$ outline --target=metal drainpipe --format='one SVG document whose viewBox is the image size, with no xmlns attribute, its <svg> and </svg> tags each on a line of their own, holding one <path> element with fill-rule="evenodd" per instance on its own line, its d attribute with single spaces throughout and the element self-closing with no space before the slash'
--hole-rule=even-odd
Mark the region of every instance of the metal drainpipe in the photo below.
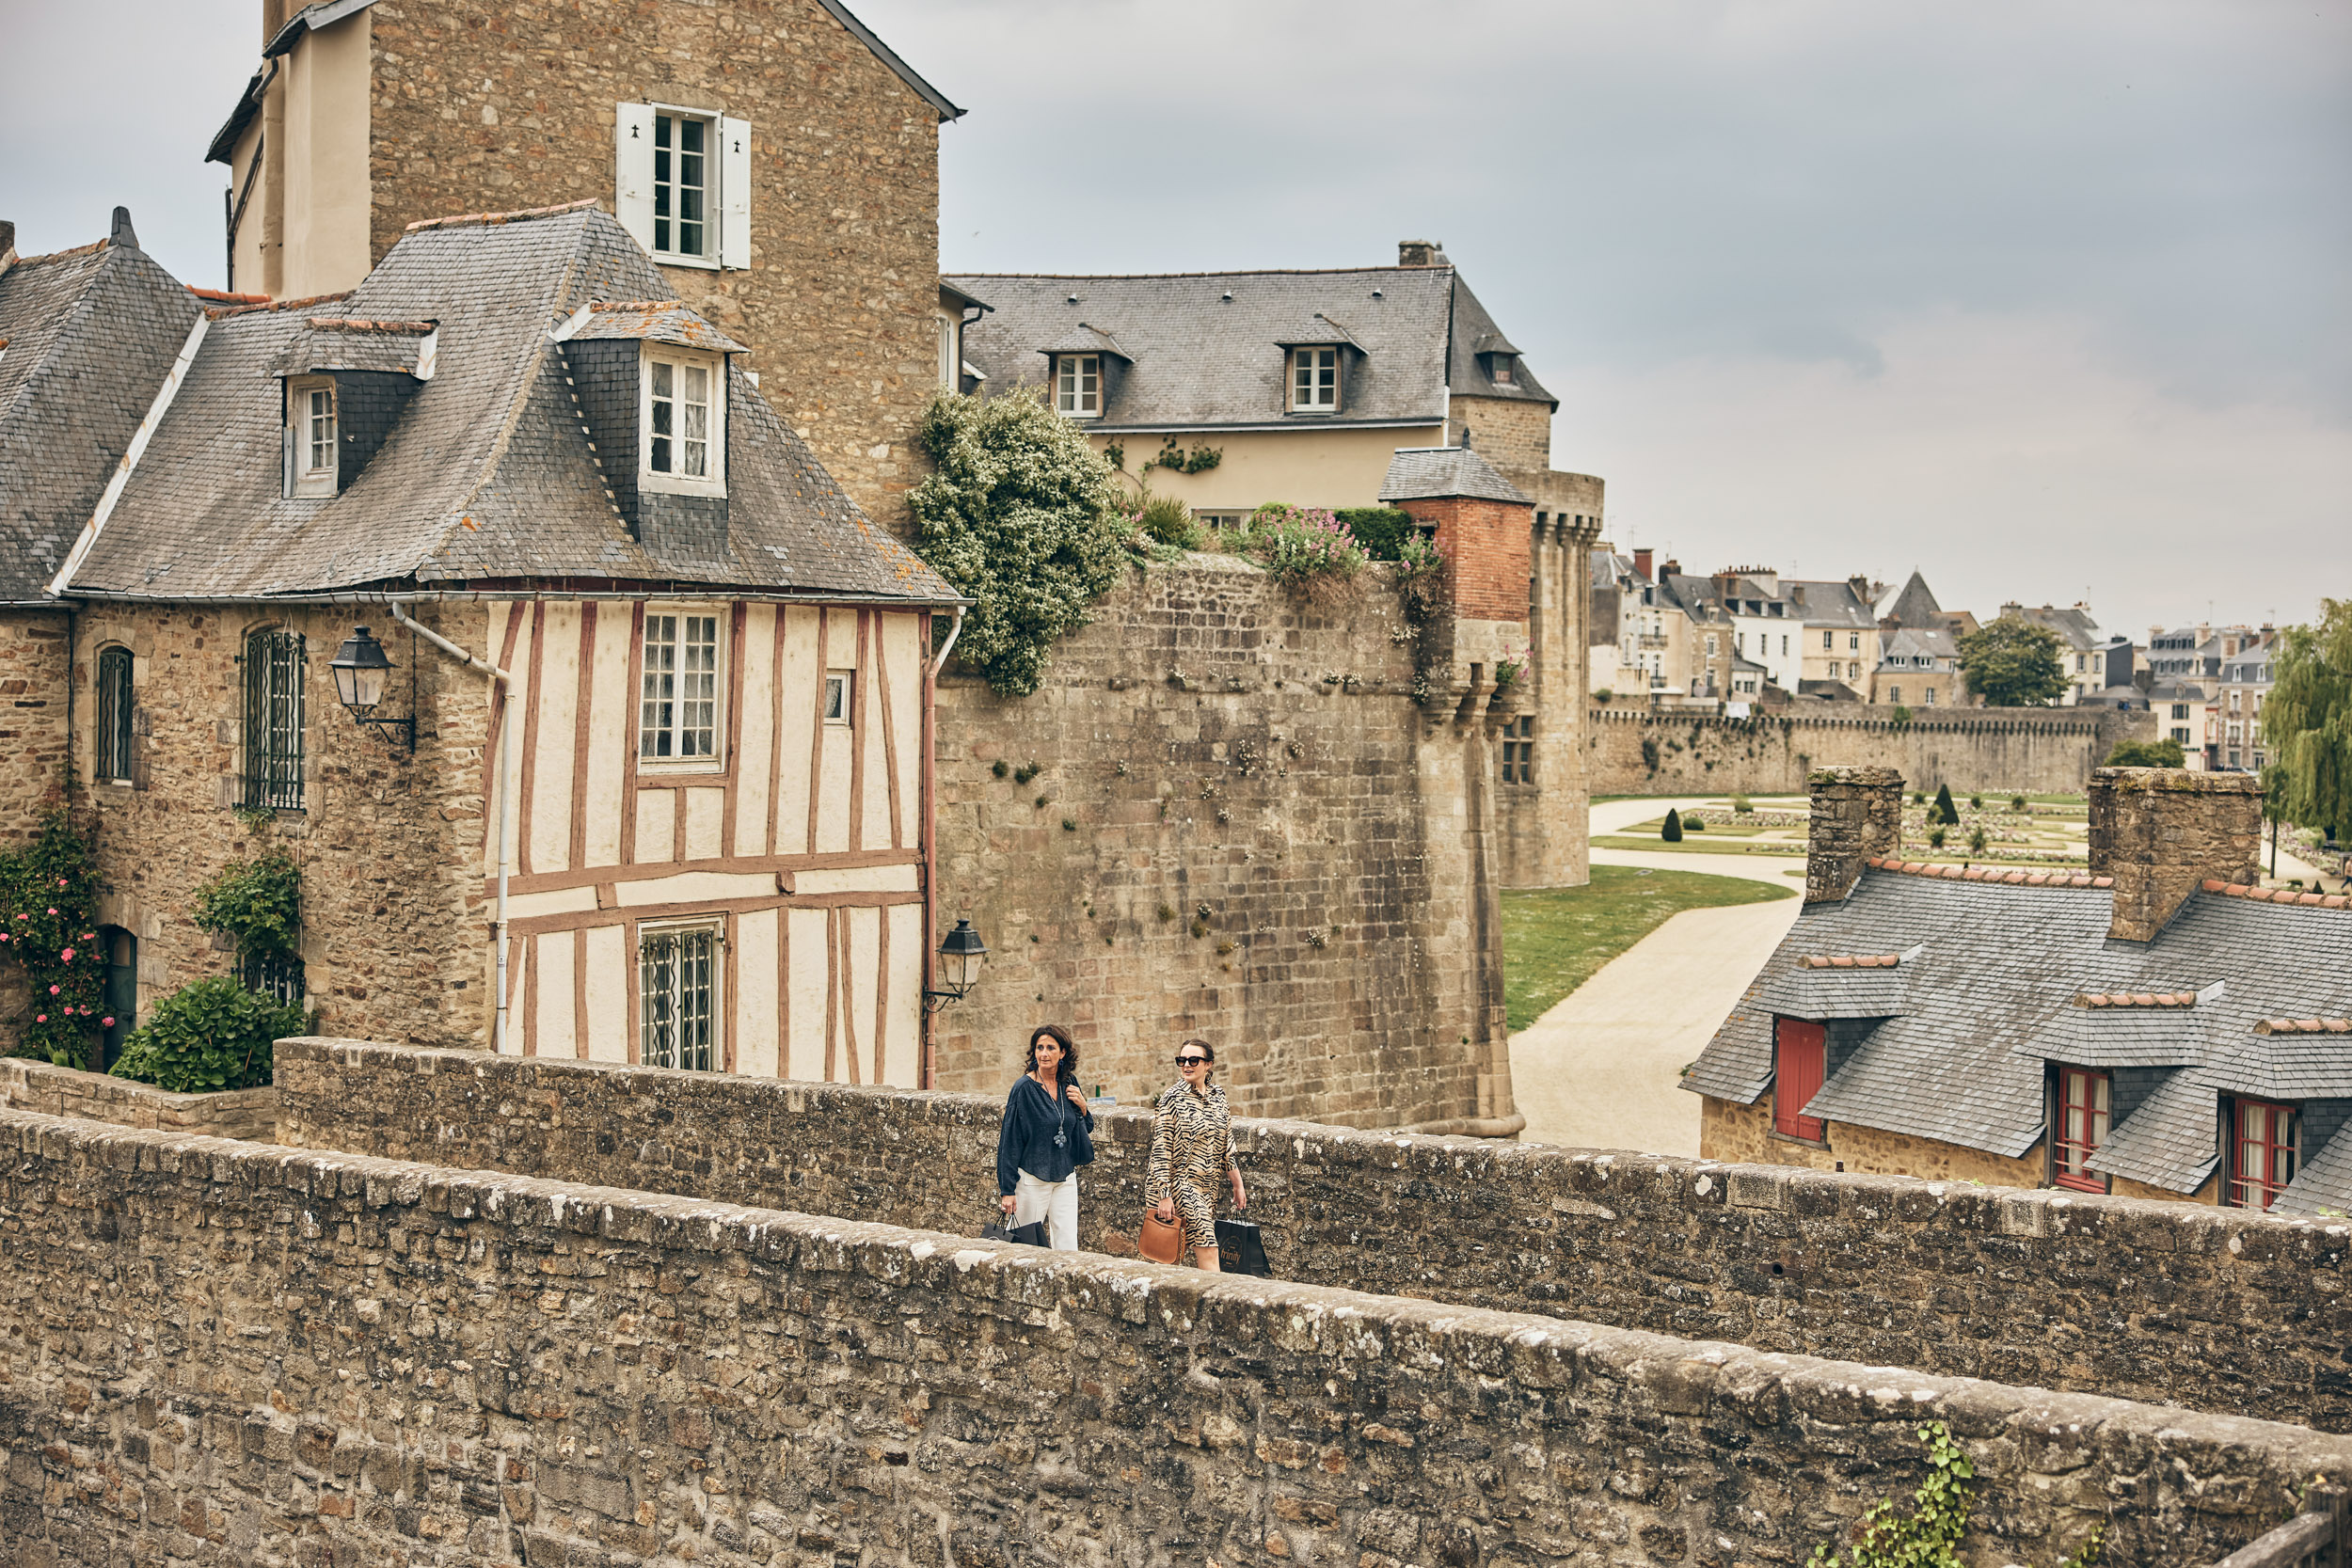
<svg viewBox="0 0 2352 1568">
<path fill-rule="evenodd" d="M 510 763 L 514 722 L 511 714 L 501 723 L 498 777 L 496 938 L 494 1053 L 506 1053 L 508 1020 L 509 925 L 507 915 L 510 852 L 509 821 L 513 798 Z M 511 698 L 512 677 L 508 673 L 470 654 L 405 613 L 397 603 L 387 601 L 386 609 L 395 621 L 469 668 L 487 674 L 501 685 Z"/>
</svg>

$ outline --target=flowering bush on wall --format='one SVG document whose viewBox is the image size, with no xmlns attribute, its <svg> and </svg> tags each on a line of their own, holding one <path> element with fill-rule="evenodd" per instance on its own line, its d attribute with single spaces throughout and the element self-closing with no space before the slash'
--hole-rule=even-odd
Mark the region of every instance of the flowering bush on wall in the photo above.
<svg viewBox="0 0 2352 1568">
<path fill-rule="evenodd" d="M 89 1066 L 95 1034 L 113 1022 L 103 1014 L 105 963 L 94 917 L 96 877 L 90 847 L 61 811 L 46 818 L 35 838 L 25 846 L 0 853 L 0 955 L 23 970 L 31 998 L 10 1053 L 75 1068 Z"/>
<path fill-rule="evenodd" d="M 1260 506 L 1244 524 L 1237 547 L 1286 586 L 1314 594 L 1332 591 L 1354 578 L 1370 558 L 1348 528 L 1328 510 L 1298 507 L 1278 502 Z"/>
</svg>

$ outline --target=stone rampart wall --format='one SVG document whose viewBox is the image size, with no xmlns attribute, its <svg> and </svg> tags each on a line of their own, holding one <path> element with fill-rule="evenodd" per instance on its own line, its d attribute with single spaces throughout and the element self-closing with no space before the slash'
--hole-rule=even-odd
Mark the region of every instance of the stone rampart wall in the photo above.
<svg viewBox="0 0 2352 1568">
<path fill-rule="evenodd" d="M 1494 1568 L 1537 1561 L 1790 1562 L 1921 1476 L 1920 1420 L 1945 1419 L 1973 1455 L 1983 1498 L 1967 1549 L 1971 1562 L 2052 1561 L 2104 1523 L 2108 1564 L 2210 1562 L 2293 1511 L 2302 1483 L 2352 1479 L 2352 1443 L 2275 1424 L 1931 1377 L 1580 1323 L 1260 1282 L 779 1212 L 0 1112 L 4 1207 L 0 1529 L 23 1564 L 485 1563 L 938 1564 L 1251 1562 Z"/>
<path fill-rule="evenodd" d="M 1286 1278 L 1974 1377 L 2352 1429 L 2352 1326 L 2344 1294 L 2352 1226 L 2152 1201 L 1448 1138 L 1366 1133 L 1312 1124 L 1237 1120 L 1235 1141 L 1275 1269 Z M 294 1040 L 278 1047 L 281 1143 L 671 1193 L 975 1235 L 994 1212 L 993 1158 L 1002 1098 L 899 1092 L 508 1058 L 342 1041 Z M 1143 1203 L 1149 1114 L 1122 1109 L 1099 1119 L 1096 1163 L 1081 1176 L 1081 1244 L 1129 1255 Z"/>
<path fill-rule="evenodd" d="M 1897 724 L 1890 705 L 1840 705 L 1834 717 L 1806 710 L 1769 711 L 1748 719 L 1685 716 L 1639 705 L 1613 703 L 1591 710 L 1587 784 L 1593 794 L 1802 794 L 1810 768 L 1834 766 L 1889 766 L 1902 773 L 1908 788 L 1932 790 L 1947 784 L 1957 792 L 2080 793 L 2088 789 L 2090 773 L 2123 739 L 2156 739 L 2158 729 L 2150 713 L 2086 708 L 1915 710 L 1909 723 Z"/>
<path fill-rule="evenodd" d="M 45 1115 L 76 1117 L 137 1129 L 196 1133 L 266 1142 L 274 1139 L 278 1112 L 278 1094 L 274 1086 L 199 1094 L 171 1093 L 149 1085 L 28 1059 L 0 1059 L 0 1106 Z"/>
<path fill-rule="evenodd" d="M 1225 556 L 1200 556 L 1131 575 L 1099 604 L 1091 625 L 1056 644 L 1040 691 L 1009 699 L 952 674 L 939 685 L 936 716 L 938 915 L 970 918 L 993 951 L 976 993 L 930 1020 L 933 1085 L 957 1090 L 995 1090 L 1017 1071 L 1030 1029 L 1049 1020 L 1073 1027 L 1084 1081 L 1133 1100 L 1168 1080 L 1176 1042 L 1194 1032 L 1215 1037 L 1237 1104 L 1260 1114 L 1387 1125 L 1473 1116 L 1502 1048 L 1498 939 L 1478 913 L 1494 890 L 1476 846 L 1467 791 L 1488 765 L 1474 721 L 1433 721 L 1414 700 L 1414 646 L 1385 572 L 1365 572 L 1353 603 L 1314 610 L 1255 568 Z"/>
</svg>

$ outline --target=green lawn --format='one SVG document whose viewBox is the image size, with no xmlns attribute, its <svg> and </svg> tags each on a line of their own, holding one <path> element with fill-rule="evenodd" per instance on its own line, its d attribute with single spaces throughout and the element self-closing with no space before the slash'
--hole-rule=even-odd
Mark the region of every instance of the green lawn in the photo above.
<svg viewBox="0 0 2352 1568">
<path fill-rule="evenodd" d="M 1588 886 L 1567 889 L 1505 890 L 1502 895 L 1508 1028 L 1521 1030 L 1603 966 L 1676 913 L 1692 909 L 1756 903 L 1793 896 L 1796 890 L 1740 878 L 1614 866 L 1593 866 Z"/>
<path fill-rule="evenodd" d="M 1598 835 L 1589 841 L 1594 847 L 1649 851 L 1708 854 L 1762 854 L 1804 856 L 1808 848 L 1805 840 L 1760 839 L 1720 834 L 1711 830 L 1705 832 L 1688 834 L 1681 842 L 1664 842 L 1654 834 L 1642 836 L 1629 833 Z"/>
</svg>

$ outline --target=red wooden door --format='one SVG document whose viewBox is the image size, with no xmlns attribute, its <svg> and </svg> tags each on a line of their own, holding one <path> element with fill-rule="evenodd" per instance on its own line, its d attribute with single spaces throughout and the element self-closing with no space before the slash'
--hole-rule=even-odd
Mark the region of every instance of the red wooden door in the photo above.
<svg viewBox="0 0 2352 1568">
<path fill-rule="evenodd" d="M 1825 1029 L 1821 1023 L 1788 1018 L 1777 1019 L 1775 1038 L 1774 1130 L 1788 1135 L 1818 1141 L 1826 1135 L 1823 1119 L 1799 1114 L 1823 1085 L 1825 1062 Z"/>
</svg>

